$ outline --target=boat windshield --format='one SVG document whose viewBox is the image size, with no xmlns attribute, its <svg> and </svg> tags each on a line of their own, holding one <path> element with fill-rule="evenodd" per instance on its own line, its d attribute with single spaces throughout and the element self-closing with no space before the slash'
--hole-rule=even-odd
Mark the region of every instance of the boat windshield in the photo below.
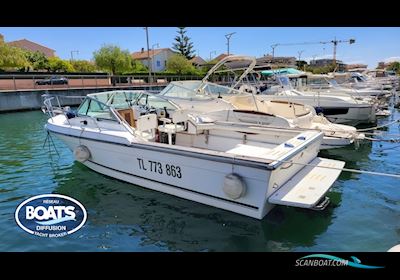
<svg viewBox="0 0 400 280">
<path fill-rule="evenodd" d="M 201 81 L 175 81 L 177 82 L 172 82 L 158 94 L 161 96 L 174 98 L 189 99 L 209 99 L 210 97 L 204 94 L 199 94 L 201 93 L 197 90 L 201 85 Z"/>
<path fill-rule="evenodd" d="M 142 92 L 140 91 L 117 91 L 119 92 L 114 92 L 112 96 L 111 96 L 107 99 L 106 103 L 114 108 L 119 109 L 126 109 L 130 107 L 142 94 Z"/>
<path fill-rule="evenodd" d="M 179 107 L 171 102 L 167 100 L 151 94 L 143 93 L 144 94 L 140 95 L 134 104 L 149 107 L 147 108 L 158 109 L 165 109 L 174 110 L 179 109 Z"/>
<path fill-rule="evenodd" d="M 356 82 L 367 82 L 366 78 L 360 74 L 358 73 L 354 73 L 352 77 L 352 79 Z"/>
<path fill-rule="evenodd" d="M 207 82 L 201 83 L 201 81 L 181 81 L 177 82 L 172 82 L 163 90 L 158 94 L 166 98 L 175 98 L 195 100 L 209 100 L 217 97 L 231 95 L 241 95 L 245 93 L 233 88 L 213 83 Z"/>
<path fill-rule="evenodd" d="M 112 120 L 114 121 L 118 120 L 116 118 L 107 105 L 90 97 L 87 97 L 79 107 L 77 112 L 79 116 L 89 116 L 98 119 Z"/>
<path fill-rule="evenodd" d="M 280 84 L 283 88 L 287 90 L 287 89 L 291 89 L 292 88 L 291 83 L 288 77 L 286 76 L 277 76 L 277 78 Z"/>
<path fill-rule="evenodd" d="M 84 116 L 84 115 L 100 119 L 116 120 L 115 115 L 111 112 L 110 107 L 118 110 L 131 108 L 132 106 L 137 105 L 144 106 L 148 108 L 159 109 L 168 109 L 175 110 L 180 107 L 165 99 L 148 93 L 144 91 L 111 91 L 109 92 L 105 92 L 93 94 L 89 94 L 87 98 L 83 102 L 78 109 L 78 115 Z"/>
<path fill-rule="evenodd" d="M 130 91 L 114 91 L 91 94 L 87 95 L 90 97 L 116 109 L 127 109 L 134 105 L 147 105 L 154 108 L 159 108 L 176 109 L 177 107 L 169 101 L 165 99 L 151 94 L 145 91 L 139 90 L 134 90 Z"/>
<path fill-rule="evenodd" d="M 333 87 L 340 87 L 338 83 L 335 79 L 330 79 L 329 82 Z"/>
</svg>

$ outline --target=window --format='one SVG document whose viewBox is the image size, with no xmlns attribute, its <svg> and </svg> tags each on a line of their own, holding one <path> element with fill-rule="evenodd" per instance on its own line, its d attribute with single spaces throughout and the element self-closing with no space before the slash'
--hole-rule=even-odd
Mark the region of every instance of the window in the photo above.
<svg viewBox="0 0 400 280">
<path fill-rule="evenodd" d="M 85 99 L 85 100 L 80 106 L 78 109 L 78 115 L 87 115 L 88 107 L 89 107 L 89 103 L 90 99 Z"/>
<path fill-rule="evenodd" d="M 167 65 L 167 61 L 165 59 L 164 64 L 165 68 Z"/>
<path fill-rule="evenodd" d="M 95 100 L 87 98 L 78 109 L 78 115 L 85 115 L 93 117 L 99 119 L 115 120 L 114 116 L 110 111 L 108 107 Z"/>
<path fill-rule="evenodd" d="M 140 105 L 145 106 L 149 106 L 150 108 L 159 109 L 163 109 L 163 108 L 175 110 L 177 109 L 173 104 L 166 100 L 152 95 L 144 94 L 138 98 L 138 100 L 137 104 Z"/>
<path fill-rule="evenodd" d="M 159 67 L 161 66 L 161 63 L 158 59 L 156 63 L 158 68 Z"/>
</svg>

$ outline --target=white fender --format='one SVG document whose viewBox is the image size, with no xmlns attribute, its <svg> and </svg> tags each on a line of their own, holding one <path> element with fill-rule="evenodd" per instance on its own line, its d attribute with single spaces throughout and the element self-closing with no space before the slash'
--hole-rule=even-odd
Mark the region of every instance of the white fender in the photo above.
<svg viewBox="0 0 400 280">
<path fill-rule="evenodd" d="M 80 162 L 84 162 L 89 159 L 91 155 L 89 150 L 86 146 L 82 145 L 80 145 L 75 148 L 73 154 L 74 152 L 75 159 Z"/>
<path fill-rule="evenodd" d="M 231 174 L 226 175 L 224 181 L 223 190 L 227 197 L 231 198 L 232 199 L 239 199 L 239 198 L 244 196 L 246 192 L 246 186 L 245 184 L 239 175 L 231 173 Z"/>
<path fill-rule="evenodd" d="M 398 245 L 396 245 L 389 249 L 387 252 L 400 252 L 400 244 Z"/>
</svg>

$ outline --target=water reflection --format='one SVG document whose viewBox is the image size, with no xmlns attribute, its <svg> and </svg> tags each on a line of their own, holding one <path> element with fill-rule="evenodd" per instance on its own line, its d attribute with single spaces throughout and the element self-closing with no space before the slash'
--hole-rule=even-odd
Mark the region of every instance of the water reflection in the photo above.
<svg viewBox="0 0 400 280">
<path fill-rule="evenodd" d="M 368 165 L 370 165 L 370 156 L 373 144 L 369 141 L 364 141 L 356 145 L 355 144 L 342 148 L 336 149 L 322 150 L 319 154 L 320 157 L 322 157 L 344 161 L 346 161 L 345 168 L 354 169 L 364 169 Z M 353 179 L 357 180 L 359 178 L 359 174 L 355 173 L 346 172 L 342 172 L 339 177 L 339 180 L 346 180 Z"/>
<path fill-rule="evenodd" d="M 23 112 L 25 113 L 0 114 L 0 217 L 0 251 L 94 251 L 98 250 L 133 251 L 303 251 L 312 250 L 331 251 L 384 251 L 398 243 L 400 236 L 400 204 L 399 179 L 342 172 L 329 195 L 332 204 L 322 213 L 287 207 L 277 207 L 261 221 L 157 192 L 138 187 L 95 173 L 81 164 L 74 163 L 72 154 L 61 141 L 54 138 L 60 156 L 42 147 L 46 136 L 43 128 L 46 118 L 41 112 Z M 52 192 L 65 194 L 76 198 L 85 205 L 89 213 L 88 223 L 81 230 L 66 238 L 53 240 L 39 239 L 24 232 L 14 223 L 14 211 L 20 202 L 31 196 Z M 346 161 L 346 167 L 381 172 L 400 173 L 400 143 L 366 142 L 355 150 L 354 146 L 321 152 L 319 156 Z M 395 124 L 384 131 L 393 135 L 400 134 L 399 126 Z M 400 119 L 400 114 L 396 112 L 392 119 Z M 392 120 L 380 120 L 379 125 Z"/>
<path fill-rule="evenodd" d="M 162 249 L 182 251 L 286 251 L 298 246 L 313 246 L 315 237 L 323 233 L 331 223 L 334 206 L 340 204 L 340 194 L 336 192 L 330 194 L 333 201 L 332 206 L 324 212 L 320 212 L 284 207 L 276 207 L 267 217 L 260 221 L 223 210 L 178 198 L 125 183 L 96 173 L 79 163 L 75 163 L 67 177 L 57 175 L 55 179 L 60 180 L 55 192 L 72 196 L 84 204 L 89 214 L 88 222 L 91 227 L 102 228 L 109 231 L 111 227 L 116 226 L 122 235 L 140 238 L 140 246 L 152 244 Z M 118 250 L 125 249 L 119 246 Z M 111 245 L 108 249 L 113 249 Z"/>
</svg>

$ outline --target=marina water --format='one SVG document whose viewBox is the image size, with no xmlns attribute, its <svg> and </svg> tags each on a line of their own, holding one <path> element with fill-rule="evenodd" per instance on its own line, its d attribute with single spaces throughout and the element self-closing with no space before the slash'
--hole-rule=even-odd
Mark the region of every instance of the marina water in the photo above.
<svg viewBox="0 0 400 280">
<path fill-rule="evenodd" d="M 57 137 L 52 138 L 57 148 L 45 146 L 46 133 L 43 127 L 48 117 L 39 111 L 0 114 L 0 251 L 386 251 L 400 241 L 400 179 L 343 172 L 328 195 L 331 199 L 331 205 L 324 211 L 320 212 L 289 207 L 277 206 L 261 221 L 219 209 L 136 186 L 101 175 L 75 161 L 71 152 Z M 14 219 L 15 208 L 24 200 L 34 195 L 56 193 L 73 197 L 84 205 L 88 213 L 88 220 L 83 228 L 68 237 L 50 239 L 32 236 L 19 228 Z M 400 143 L 368 142 L 357 148 L 353 146 L 321 152 L 321 156 L 345 161 L 348 168 L 400 174 Z M 391 116 L 379 120 L 378 125 L 400 118 L 400 114 L 396 109 Z M 399 124 L 393 124 L 386 131 L 392 134 L 400 134 Z"/>
</svg>

